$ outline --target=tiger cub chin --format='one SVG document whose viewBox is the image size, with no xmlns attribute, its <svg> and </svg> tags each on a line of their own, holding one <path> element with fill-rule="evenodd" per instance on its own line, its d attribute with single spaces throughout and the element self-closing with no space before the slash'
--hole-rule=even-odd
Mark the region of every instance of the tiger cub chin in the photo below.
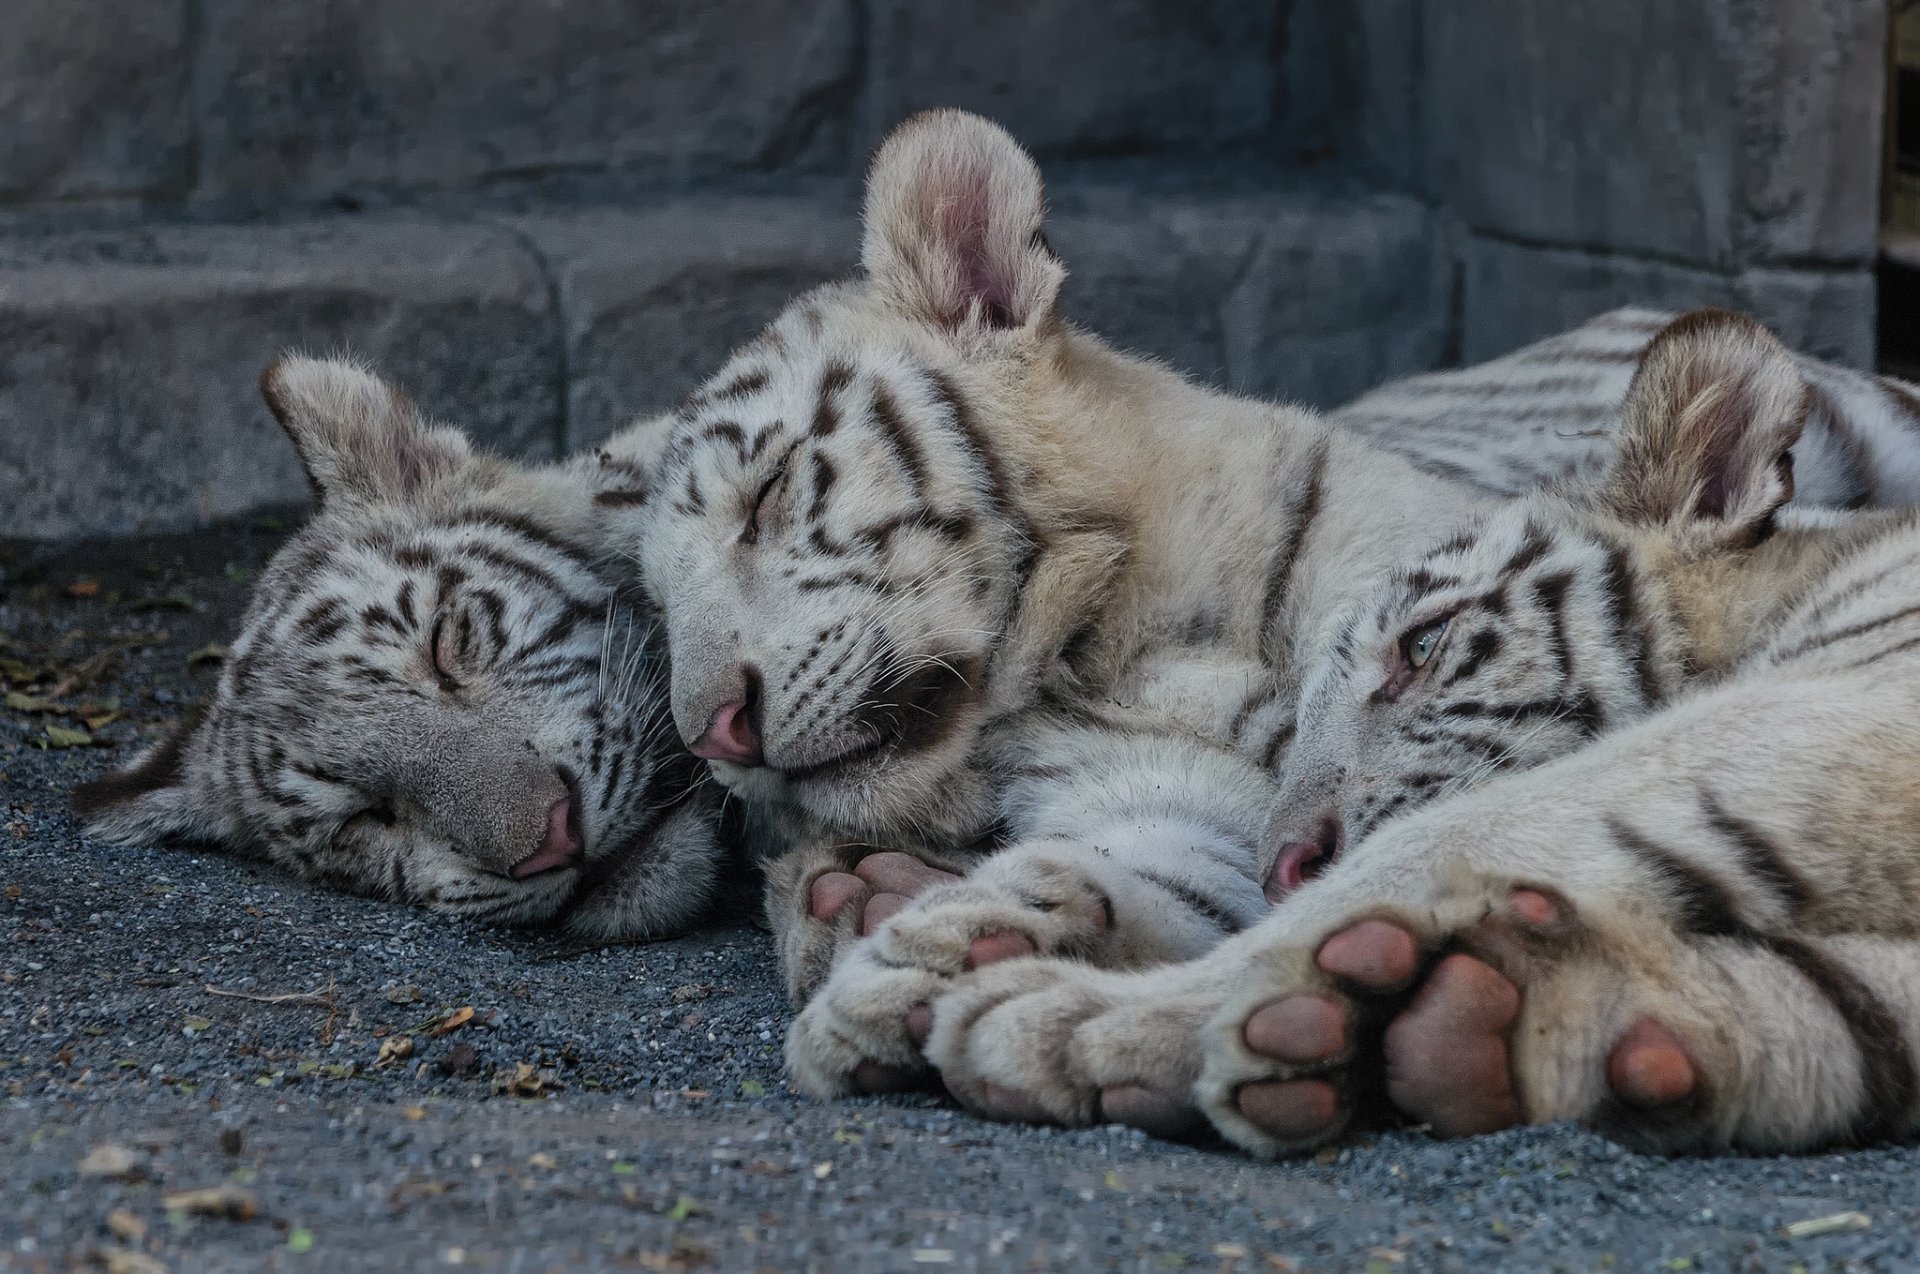
<svg viewBox="0 0 1920 1274">
<path fill-rule="evenodd" d="M 1676 318 L 1649 345 L 1627 399 L 1616 453 L 1600 480 L 1566 484 L 1507 506 L 1462 528 L 1398 571 L 1358 606 L 1303 684 L 1294 746 L 1269 838 L 1271 898 L 1287 895 L 1386 820 L 1501 773 L 1543 765 L 1706 685 L 1763 674 L 1815 649 L 1812 636 L 1855 605 L 1913 593 L 1920 575 L 1898 569 L 1920 548 L 1913 513 L 1860 513 L 1783 507 L 1795 492 L 1792 450 L 1814 405 L 1791 355 L 1766 330 L 1738 315 L 1706 309 Z M 1887 567 L 1869 589 L 1861 585 L 1862 562 Z M 1881 636 L 1871 625 L 1852 637 Z"/>
<path fill-rule="evenodd" d="M 261 858 L 328 886 L 506 926 L 559 924 L 580 940 L 615 941 L 657 936 L 685 927 L 710 900 L 720 859 L 716 800 L 677 745 L 668 716 L 653 615 L 604 575 L 590 550 L 581 482 L 593 482 L 597 465 L 526 469 L 474 453 L 458 430 L 428 424 L 400 391 L 349 362 L 287 356 L 267 369 L 260 382 L 270 409 L 292 439 L 320 500 L 318 511 L 263 571 L 211 702 L 197 719 L 123 769 L 75 789 L 74 807 L 93 835 L 123 846 L 182 839 Z"/>
</svg>

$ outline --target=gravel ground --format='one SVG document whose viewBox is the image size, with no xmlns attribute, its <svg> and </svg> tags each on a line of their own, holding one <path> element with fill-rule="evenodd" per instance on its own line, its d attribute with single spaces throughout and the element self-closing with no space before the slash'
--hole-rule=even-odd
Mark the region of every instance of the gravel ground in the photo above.
<svg viewBox="0 0 1920 1274">
<path fill-rule="evenodd" d="M 205 687 L 212 665 L 188 659 L 227 630 L 280 525 L 270 519 L 199 535 L 42 548 L 0 546 L 0 672 L 12 691 L 79 709 L 62 715 L 13 699 L 0 722 L 0 1268 L 11 1270 L 409 1269 L 462 1264 L 493 1270 L 899 1269 L 1221 1271 L 1888 1269 L 1920 1269 L 1920 1154 L 1905 1148 L 1793 1159 L 1665 1160 L 1634 1156 L 1584 1132 L 1556 1126 L 1449 1144 L 1407 1134 L 1375 1138 L 1309 1162 L 1263 1165 L 1215 1150 L 1168 1146 L 1116 1128 L 1068 1133 L 985 1124 L 924 1098 L 814 1105 L 785 1090 L 778 1056 L 785 1015 L 763 935 L 726 921 L 681 941 L 579 954 L 404 909 L 320 893 L 255 865 L 180 851 L 112 851 L 85 841 L 66 814 L 64 792 L 176 718 Z M 232 1215 L 204 1215 L 170 1195 L 225 1188 Z M 1865 1224 L 1789 1239 L 1788 1223 L 1860 1213 Z M 50 747 L 48 728 L 90 731 L 93 746 Z"/>
</svg>

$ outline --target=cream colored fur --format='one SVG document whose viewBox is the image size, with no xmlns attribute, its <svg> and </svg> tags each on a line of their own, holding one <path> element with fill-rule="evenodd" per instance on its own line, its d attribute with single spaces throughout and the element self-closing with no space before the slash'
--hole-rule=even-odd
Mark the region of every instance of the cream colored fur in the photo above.
<svg viewBox="0 0 1920 1274">
<path fill-rule="evenodd" d="M 1484 706 L 1542 694 L 1531 666 L 1552 658 L 1556 630 L 1570 647 L 1560 689 L 1593 695 L 1614 714 L 1611 732 L 1558 758 L 1525 754 L 1524 768 L 1380 824 L 1258 926 L 1191 964 L 1123 975 L 1062 961 L 1018 960 L 972 973 L 937 1001 L 927 1055 L 962 1099 L 1072 1124 L 1100 1118 L 1100 1090 L 1119 1084 L 1188 1092 L 1223 1135 L 1261 1154 L 1304 1148 L 1341 1131 L 1283 1143 L 1242 1118 L 1234 1098 L 1242 1083 L 1316 1073 L 1343 1083 L 1352 1057 L 1298 1072 L 1249 1051 L 1242 1034 L 1253 1009 L 1304 990 L 1381 1014 L 1317 971 L 1312 955 L 1325 938 L 1369 915 L 1395 918 L 1432 950 L 1462 946 L 1492 960 L 1525 989 L 1525 1011 L 1512 1036 L 1515 1083 L 1527 1119 L 1585 1119 L 1648 1149 L 1792 1150 L 1906 1134 L 1917 1119 L 1914 1051 L 1920 1048 L 1920 948 L 1911 940 L 1920 892 L 1920 723 L 1920 527 L 1910 515 L 1798 518 L 1765 533 L 1786 494 L 1777 457 L 1791 443 L 1807 409 L 1786 353 L 1746 321 L 1709 315 L 1688 319 L 1654 347 L 1636 384 L 1616 465 L 1598 486 L 1526 500 L 1458 531 L 1374 599 L 1381 622 L 1350 634 L 1351 650 L 1311 677 L 1288 783 L 1290 800 L 1349 809 L 1378 776 L 1445 764 L 1369 718 L 1426 696 L 1426 727 L 1448 719 L 1447 704 Z M 1699 1100 L 1675 1112 L 1635 1112 L 1609 1101 L 1605 1058 L 1630 1021 L 1651 1015 L 1682 1040 L 1702 1072 Z M 1365 709 L 1376 685 L 1392 685 L 1402 624 L 1425 625 L 1434 603 L 1451 614 L 1447 643 L 1497 631 L 1503 646 L 1449 686 L 1469 652 L 1442 647 L 1429 675 Z M 1652 685 L 1605 687 L 1620 677 L 1616 561 L 1628 563 L 1633 616 L 1663 661 Z M 1509 918 L 1505 899 L 1516 886 L 1548 890 L 1566 906 L 1561 922 L 1532 929 Z M 1530 585 L 1557 578 L 1557 626 L 1533 627 L 1512 601 Z M 1268 847 L 1293 835 L 1301 812 L 1282 806 Z M 1322 739 L 1304 728 L 1311 714 L 1347 724 Z"/>
</svg>

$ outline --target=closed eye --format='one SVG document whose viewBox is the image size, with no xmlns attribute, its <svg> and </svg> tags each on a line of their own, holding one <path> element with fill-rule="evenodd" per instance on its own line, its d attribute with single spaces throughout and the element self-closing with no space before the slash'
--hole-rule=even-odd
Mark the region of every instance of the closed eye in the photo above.
<svg viewBox="0 0 1920 1274">
<path fill-rule="evenodd" d="M 749 511 L 747 522 L 741 534 L 742 543 L 756 543 L 759 537 L 762 506 L 787 476 L 789 471 L 789 461 L 793 450 L 790 446 L 757 490 Z"/>
<path fill-rule="evenodd" d="M 457 627 L 449 622 L 447 614 L 443 611 L 435 617 L 430 636 L 428 648 L 429 658 L 436 681 L 442 690 L 451 692 L 461 688 L 462 684 L 453 673 L 459 665 L 461 651 Z"/>
</svg>

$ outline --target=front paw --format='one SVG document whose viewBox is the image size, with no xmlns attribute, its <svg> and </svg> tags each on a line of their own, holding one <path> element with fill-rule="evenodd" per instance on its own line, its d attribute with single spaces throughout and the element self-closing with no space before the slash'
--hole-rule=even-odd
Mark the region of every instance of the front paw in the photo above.
<svg viewBox="0 0 1920 1274">
<path fill-rule="evenodd" d="M 1338 1136 L 1372 1095 L 1368 1065 L 1378 1061 L 1376 1033 L 1419 974 L 1424 951 L 1411 925 L 1385 919 L 1364 919 L 1332 935 L 1317 949 L 1279 944 L 1254 953 L 1235 992 L 1202 1031 L 1204 1061 L 1194 1094 L 1207 1117 L 1225 1138 L 1255 1153 L 1268 1156 L 1313 1148 Z"/>
<path fill-rule="evenodd" d="M 787 855 L 769 867 L 768 904 L 790 999 L 797 1005 L 806 1003 L 824 982 L 841 951 L 869 934 L 919 894 L 936 885 L 961 879 L 957 872 L 896 851 L 868 852 L 858 846 Z"/>
<path fill-rule="evenodd" d="M 1205 1124 L 1190 1094 L 1201 1064 L 1200 1029 L 1222 998 L 1221 990 L 1188 966 L 1135 974 L 1111 973 L 1072 961 L 1018 960 L 975 971 L 934 1004 L 933 1025 L 923 1050 L 950 1094 L 974 1112 L 990 1119 L 1081 1126 L 1118 1121 L 1167 1138 L 1185 1135 Z"/>
<path fill-rule="evenodd" d="M 841 955 L 823 986 L 798 1017 L 788 1035 L 787 1060 L 797 1085 L 820 1097 L 898 1087 L 928 1070 L 920 1048 L 931 1023 L 931 1005 L 968 972 L 1027 955 L 1087 955 L 1110 926 L 1112 914 L 1101 893 L 1057 868 L 1039 864 L 1015 873 L 1011 885 L 968 879 L 933 887 Z"/>
</svg>

